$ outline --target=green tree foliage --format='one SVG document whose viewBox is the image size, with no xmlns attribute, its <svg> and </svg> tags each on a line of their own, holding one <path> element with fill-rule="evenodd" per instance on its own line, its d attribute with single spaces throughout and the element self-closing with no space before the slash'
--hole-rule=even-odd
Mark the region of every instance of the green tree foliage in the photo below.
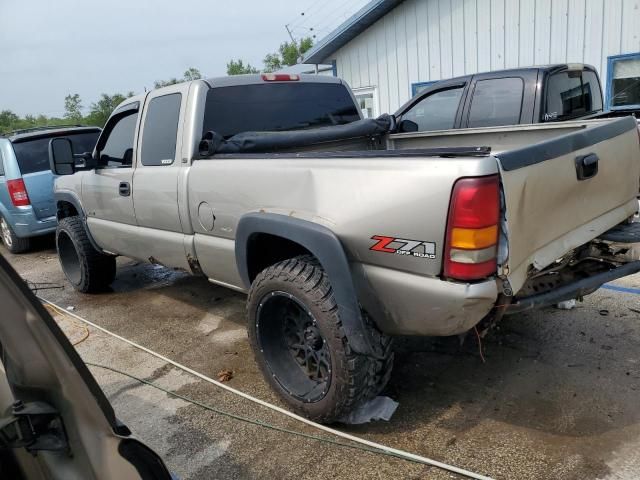
<svg viewBox="0 0 640 480">
<path fill-rule="evenodd" d="M 154 82 L 154 88 L 159 88 L 184 82 L 189 81 L 196 80 L 202 78 L 200 71 L 197 68 L 191 67 L 184 72 L 182 79 L 178 79 L 174 77 L 168 80 L 159 80 Z"/>
<path fill-rule="evenodd" d="M 190 81 L 199 79 L 203 78 L 199 70 L 193 67 L 189 67 L 184 73 L 183 77 L 185 81 Z"/>
<path fill-rule="evenodd" d="M 80 97 L 77 93 L 72 95 L 70 94 L 65 97 L 65 111 L 64 118 L 74 123 L 78 123 L 82 121 L 83 116 L 81 112 L 82 105 Z"/>
<path fill-rule="evenodd" d="M 37 117 L 33 115 L 26 115 L 23 119 L 10 110 L 4 110 L 0 112 L 0 134 L 12 132 L 12 131 L 44 126 L 51 126 L 68 124 L 69 120 L 65 118 L 52 117 L 48 117 L 44 115 L 38 115 Z"/>
<path fill-rule="evenodd" d="M 263 60 L 265 72 L 273 72 L 281 69 L 285 67 L 297 64 L 304 53 L 310 49 L 313 45 L 313 41 L 311 37 L 307 37 L 297 41 L 285 42 L 281 44 L 277 53 L 268 53 Z"/>
<path fill-rule="evenodd" d="M 259 70 L 248 63 L 245 65 L 242 59 L 235 60 L 233 59 L 227 63 L 227 75 L 231 75 L 252 74 L 259 73 Z"/>
<path fill-rule="evenodd" d="M 91 104 L 89 113 L 85 120 L 86 124 L 103 127 L 105 123 L 115 108 L 128 97 L 118 93 L 111 95 L 105 94 L 103 93 L 98 101 Z M 131 91 L 128 96 L 132 95 Z"/>
<path fill-rule="evenodd" d="M 18 128 L 18 122 L 20 121 L 20 117 L 13 112 L 9 110 L 4 110 L 0 112 L 0 132 L 7 132 Z"/>
</svg>

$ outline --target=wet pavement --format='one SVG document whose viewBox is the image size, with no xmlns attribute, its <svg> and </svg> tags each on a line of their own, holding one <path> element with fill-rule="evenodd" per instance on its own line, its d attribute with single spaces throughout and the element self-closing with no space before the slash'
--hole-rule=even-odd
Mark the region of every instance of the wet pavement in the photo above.
<svg viewBox="0 0 640 480">
<path fill-rule="evenodd" d="M 462 347 L 457 339 L 399 338 L 396 343 L 396 361 L 393 376 L 385 393 L 401 404 L 390 422 L 338 427 L 344 431 L 499 479 L 639 479 L 640 475 L 640 275 L 614 282 L 627 290 L 601 289 L 571 311 L 552 309 L 510 317 L 483 341 L 485 363 L 479 358 L 477 341 L 470 336 Z M 16 256 L 0 250 L 38 294 L 108 329 L 214 378 L 223 370 L 232 370 L 231 386 L 282 406 L 263 380 L 252 358 L 244 324 L 244 296 L 179 272 L 120 258 L 118 276 L 111 292 L 98 295 L 77 294 L 64 280 L 51 240 L 43 239 L 31 253 Z M 288 478 L 303 479 L 330 478 L 462 478 L 431 467 L 302 438 L 238 421 L 191 404 L 107 370 L 90 368 L 114 405 L 117 415 L 142 439 L 164 457 L 172 470 L 182 479 Z M 221 410 L 298 431 L 327 437 L 322 433 L 221 390 L 98 331 L 59 317 L 62 326 L 86 361 L 119 369 Z"/>
</svg>

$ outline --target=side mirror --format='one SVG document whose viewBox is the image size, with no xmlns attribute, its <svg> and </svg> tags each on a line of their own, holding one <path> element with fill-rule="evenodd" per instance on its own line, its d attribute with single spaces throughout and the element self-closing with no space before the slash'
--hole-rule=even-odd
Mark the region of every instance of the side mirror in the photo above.
<svg viewBox="0 0 640 480">
<path fill-rule="evenodd" d="M 410 120 L 402 120 L 399 125 L 399 132 L 403 133 L 412 132 L 416 132 L 419 130 L 419 126 L 417 123 Z"/>
<path fill-rule="evenodd" d="M 49 160 L 51 171 L 56 175 L 72 175 L 75 171 L 75 160 L 72 148 L 72 143 L 70 139 L 66 138 L 52 138 L 49 143 Z"/>
</svg>

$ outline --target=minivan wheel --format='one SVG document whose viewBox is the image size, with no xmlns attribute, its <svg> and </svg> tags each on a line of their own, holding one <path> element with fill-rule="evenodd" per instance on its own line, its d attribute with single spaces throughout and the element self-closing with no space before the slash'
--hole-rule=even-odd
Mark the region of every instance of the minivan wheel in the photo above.
<svg viewBox="0 0 640 480">
<path fill-rule="evenodd" d="M 22 253 L 29 250 L 31 242 L 30 243 L 30 238 L 21 238 L 17 236 L 7 221 L 2 217 L 0 217 L 0 232 L 2 239 L 2 241 L 8 250 L 12 253 Z"/>
<path fill-rule="evenodd" d="M 386 358 L 375 358 L 354 353 L 344 331 L 331 285 L 326 272 L 314 257 L 306 255 L 280 262 L 265 269 L 256 278 L 252 284 L 247 302 L 248 329 L 250 342 L 260 369 L 271 386 L 293 410 L 318 422 L 329 423 L 338 421 L 359 405 L 378 394 L 388 379 L 392 361 L 391 348 L 385 350 Z"/>
<path fill-rule="evenodd" d="M 90 293 L 104 291 L 114 281 L 116 272 L 116 261 L 114 256 L 103 254 L 94 248 L 89 239 L 82 220 L 77 215 L 60 220 L 56 232 L 56 245 L 60 262 L 64 273 L 68 280 L 76 290 L 85 293 Z"/>
</svg>

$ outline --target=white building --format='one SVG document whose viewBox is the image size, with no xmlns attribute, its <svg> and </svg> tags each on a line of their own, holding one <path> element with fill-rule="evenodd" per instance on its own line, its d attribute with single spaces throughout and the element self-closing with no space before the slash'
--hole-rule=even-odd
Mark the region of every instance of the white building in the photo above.
<svg viewBox="0 0 640 480">
<path fill-rule="evenodd" d="M 359 98 L 362 107 L 371 115 L 394 111 L 424 86 L 438 80 L 474 73 L 523 66 L 559 63 L 587 63 L 595 66 L 600 75 L 606 98 L 606 107 L 620 108 L 633 105 L 640 109 L 640 0 L 374 0 L 313 47 L 304 57 L 304 62 L 310 64 L 333 64 L 334 74 L 346 80 Z M 612 102 L 612 91 L 617 101 Z"/>
</svg>

